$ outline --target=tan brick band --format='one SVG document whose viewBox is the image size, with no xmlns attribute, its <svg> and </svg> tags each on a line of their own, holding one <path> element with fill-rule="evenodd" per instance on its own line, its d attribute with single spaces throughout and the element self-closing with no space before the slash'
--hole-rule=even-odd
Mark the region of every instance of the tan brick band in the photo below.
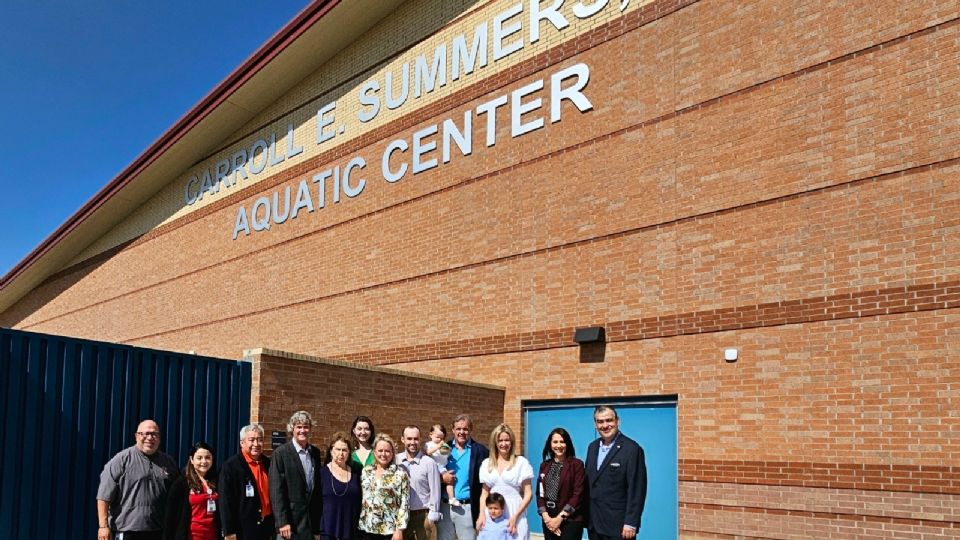
<svg viewBox="0 0 960 540">
<path fill-rule="evenodd" d="M 250 128 L 243 133 L 226 142 L 203 157 L 197 160 L 198 163 L 208 160 L 216 155 L 240 144 L 264 130 L 268 129 L 281 119 L 292 115 L 310 104 L 318 102 L 325 96 L 340 94 L 357 86 L 383 67 L 388 65 L 395 59 L 407 54 L 417 45 L 411 44 L 404 47 L 398 48 L 391 54 L 361 68 L 345 80 L 319 89 L 315 92 L 315 96 L 306 99 L 290 106 L 268 119 Z M 487 2 L 474 6 L 468 11 L 438 27 L 432 35 L 426 36 L 422 40 L 428 40 L 455 25 L 463 18 L 476 11 L 480 11 L 497 2 L 497 0 L 488 0 Z M 690 4 L 700 0 L 694 0 Z"/>
<path fill-rule="evenodd" d="M 680 502 L 679 506 L 681 513 L 687 510 L 708 510 L 739 513 L 757 514 L 768 516 L 810 518 L 822 520 L 837 520 L 879 524 L 893 524 L 955 530 L 960 529 L 960 522 L 946 521 L 927 519 L 901 518 L 859 514 L 846 514 L 826 512 L 817 512 L 782 509 L 749 507 L 726 505 L 691 503 Z"/>
<path fill-rule="evenodd" d="M 679 459 L 679 480 L 686 481 L 782 486 L 794 486 L 877 491 L 960 495 L 960 467 L 829 463 Z"/>
</svg>

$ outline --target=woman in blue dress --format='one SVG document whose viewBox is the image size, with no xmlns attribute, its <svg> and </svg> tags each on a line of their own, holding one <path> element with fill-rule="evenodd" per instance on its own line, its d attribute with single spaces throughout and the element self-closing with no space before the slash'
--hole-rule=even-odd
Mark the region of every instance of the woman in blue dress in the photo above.
<svg viewBox="0 0 960 540">
<path fill-rule="evenodd" d="M 352 443 L 350 437 L 341 432 L 336 432 L 333 437 L 326 454 L 327 463 L 320 471 L 323 510 L 321 522 L 322 540 L 355 540 L 359 538 L 358 531 L 362 492 L 360 482 L 360 470 L 351 461 Z"/>
</svg>

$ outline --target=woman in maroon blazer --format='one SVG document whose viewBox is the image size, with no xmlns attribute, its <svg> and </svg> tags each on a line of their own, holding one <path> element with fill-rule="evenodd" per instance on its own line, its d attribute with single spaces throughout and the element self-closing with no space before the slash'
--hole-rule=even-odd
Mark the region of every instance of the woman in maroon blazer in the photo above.
<svg viewBox="0 0 960 540">
<path fill-rule="evenodd" d="M 537 484 L 537 499 L 538 511 L 542 518 L 544 535 L 547 540 L 580 540 L 585 524 L 586 480 L 583 462 L 575 457 L 574 445 L 568 432 L 564 429 L 559 427 L 552 430 L 548 436 L 543 451 L 543 462 L 540 467 Z"/>
</svg>

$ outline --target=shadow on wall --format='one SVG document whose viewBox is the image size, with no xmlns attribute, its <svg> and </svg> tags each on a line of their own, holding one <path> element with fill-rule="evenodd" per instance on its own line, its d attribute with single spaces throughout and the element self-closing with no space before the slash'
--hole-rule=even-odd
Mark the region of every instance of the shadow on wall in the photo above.
<svg viewBox="0 0 960 540">
<path fill-rule="evenodd" d="M 602 341 L 601 342 L 581 344 L 579 354 L 579 363 L 603 363 L 605 359 L 606 343 Z"/>
</svg>

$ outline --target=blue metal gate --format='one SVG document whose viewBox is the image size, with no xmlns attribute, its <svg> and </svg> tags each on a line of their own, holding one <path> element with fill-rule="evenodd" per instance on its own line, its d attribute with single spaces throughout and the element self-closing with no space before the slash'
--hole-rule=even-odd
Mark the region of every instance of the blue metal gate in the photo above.
<svg viewBox="0 0 960 540">
<path fill-rule="evenodd" d="M 5 329 L 0 329 L 0 452 L 0 537 L 38 539 L 93 538 L 97 527 L 95 497 L 102 465 L 116 452 L 133 444 L 135 427 L 144 418 L 156 419 L 162 431 L 161 449 L 183 464 L 189 447 L 198 440 L 210 442 L 219 461 L 238 451 L 238 429 L 249 422 L 251 370 L 249 363 Z"/>
</svg>

